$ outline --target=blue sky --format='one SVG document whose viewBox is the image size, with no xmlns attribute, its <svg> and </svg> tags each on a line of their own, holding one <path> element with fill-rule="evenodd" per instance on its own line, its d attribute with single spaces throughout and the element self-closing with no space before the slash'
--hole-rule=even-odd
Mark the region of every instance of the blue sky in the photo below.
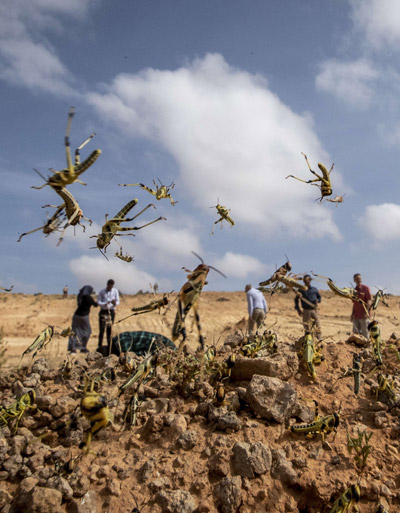
<svg viewBox="0 0 400 513">
<path fill-rule="evenodd" d="M 400 250 L 399 153 L 400 134 L 399 105 L 400 70 L 395 51 L 400 41 L 400 5 L 394 0 L 284 0 L 256 1 L 214 0 L 144 1 L 58 0 L 5 0 L 0 6 L 0 89 L 2 108 L 0 171 L 2 176 L 1 201 L 2 236 L 0 286 L 14 285 L 17 292 L 59 292 L 67 282 L 72 292 L 88 282 L 98 289 L 112 276 L 122 292 L 133 293 L 157 281 L 161 290 L 178 290 L 186 279 L 181 267 L 194 268 L 198 263 L 191 250 L 228 275 L 227 281 L 215 273 L 209 275 L 209 289 L 242 290 L 245 283 L 262 281 L 289 256 L 295 273 L 314 271 L 331 277 L 340 286 L 347 286 L 354 272 L 362 272 L 365 282 L 400 294 L 400 272 L 392 256 Z M 38 231 L 17 242 L 19 234 L 43 225 L 47 210 L 41 205 L 61 203 L 49 187 L 36 191 L 29 186 L 42 184 L 32 167 L 47 175 L 49 167 L 59 170 L 65 168 L 64 133 L 69 106 L 77 108 L 71 131 L 71 145 L 73 149 L 95 130 L 97 135 L 82 151 L 83 158 L 98 147 L 103 153 L 82 178 L 88 185 L 73 184 L 69 188 L 94 225 L 86 230 L 69 228 L 61 245 L 57 247 L 57 233 L 46 238 Z M 114 215 L 132 198 L 138 198 L 137 212 L 153 200 L 158 210 L 148 211 L 135 221 L 136 226 L 162 215 L 168 219 L 136 232 L 136 237 L 120 237 L 124 251 L 136 257 L 130 265 L 113 257 L 118 248 L 114 241 L 107 251 L 109 263 L 98 253 L 90 236 L 99 233 L 105 214 Z M 346 194 L 342 205 L 316 201 L 318 189 L 284 177 L 291 173 L 308 180 L 310 176 L 301 152 L 306 153 L 314 170 L 321 161 L 329 168 L 334 161 L 333 196 Z M 173 198 L 179 202 L 173 208 L 167 200 L 158 201 L 140 188 L 121 188 L 116 184 L 141 182 L 150 186 L 157 176 L 167 185 L 174 181 Z M 230 208 L 235 227 L 225 226 L 210 234 L 217 213 L 208 207 L 218 202 Z"/>
</svg>

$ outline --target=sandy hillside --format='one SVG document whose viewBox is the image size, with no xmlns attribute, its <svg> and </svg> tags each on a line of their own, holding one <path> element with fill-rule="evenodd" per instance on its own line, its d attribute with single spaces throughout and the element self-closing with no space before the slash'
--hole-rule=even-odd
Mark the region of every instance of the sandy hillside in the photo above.
<svg viewBox="0 0 400 513">
<path fill-rule="evenodd" d="M 48 324 L 61 329 L 69 326 L 76 307 L 76 296 L 71 296 L 65 300 L 59 295 L 41 295 L 37 296 L 18 294 L 0 294 L 0 325 L 9 344 L 8 356 L 9 364 L 14 364 L 22 352 Z M 245 328 L 247 320 L 247 307 L 245 292 L 203 292 L 199 302 L 201 325 L 208 344 L 222 343 L 225 336 L 235 330 Z M 331 292 L 322 292 L 323 299 L 320 306 L 320 314 L 324 337 L 332 337 L 332 341 L 344 340 L 351 330 L 350 315 L 352 302 L 335 297 Z M 266 298 L 269 306 L 269 314 L 266 322 L 267 326 L 277 323 L 274 327 L 282 336 L 297 337 L 301 335 L 302 326 L 299 317 L 294 309 L 293 294 L 289 293 Z M 132 317 L 114 326 L 114 334 L 130 331 L 143 330 L 161 333 L 169 338 L 177 307 L 175 301 L 165 316 L 153 313 Z M 378 316 L 383 336 L 388 338 L 392 332 L 399 331 L 400 317 L 400 301 L 398 297 L 390 297 L 390 308 L 380 307 Z M 131 314 L 131 308 L 149 303 L 154 297 L 150 294 L 132 296 L 124 295 L 117 310 L 116 321 Z M 57 337 L 43 354 L 52 358 L 57 355 L 61 358 L 65 355 L 67 343 L 65 339 Z M 98 309 L 92 308 L 90 317 L 92 328 L 92 335 L 87 348 L 94 350 L 97 346 L 98 326 Z M 190 314 L 188 326 L 188 342 L 194 349 L 197 344 L 197 327 L 192 325 L 193 318 Z M 170 297 L 172 303 L 177 296 L 173 293 Z"/>
</svg>

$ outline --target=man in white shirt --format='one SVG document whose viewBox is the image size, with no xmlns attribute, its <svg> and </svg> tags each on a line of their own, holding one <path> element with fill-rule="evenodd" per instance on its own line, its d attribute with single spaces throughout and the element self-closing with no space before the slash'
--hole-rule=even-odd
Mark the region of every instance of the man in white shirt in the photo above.
<svg viewBox="0 0 400 513">
<path fill-rule="evenodd" d="M 118 304 L 119 306 L 119 296 L 118 289 L 114 288 L 114 280 L 110 279 L 107 282 L 106 288 L 101 290 L 98 295 L 97 302 L 100 307 L 99 318 L 99 330 L 98 349 L 102 347 L 104 332 L 106 330 L 108 344 L 110 347 L 111 341 L 112 325 L 115 318 L 115 309 Z"/>
<path fill-rule="evenodd" d="M 247 295 L 248 311 L 249 315 L 248 324 L 248 329 L 250 336 L 252 333 L 255 325 L 257 325 L 257 329 L 261 326 L 266 316 L 267 310 L 267 305 L 264 296 L 261 291 L 257 290 L 250 284 L 245 286 L 245 291 Z"/>
</svg>

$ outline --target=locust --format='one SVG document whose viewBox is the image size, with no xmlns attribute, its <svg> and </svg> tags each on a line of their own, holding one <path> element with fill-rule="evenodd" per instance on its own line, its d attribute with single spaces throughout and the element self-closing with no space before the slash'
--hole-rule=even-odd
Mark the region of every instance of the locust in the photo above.
<svg viewBox="0 0 400 513">
<path fill-rule="evenodd" d="M 92 223 L 92 221 L 84 216 L 82 211 L 78 203 L 74 197 L 66 188 L 58 187 L 53 187 L 59 196 L 63 199 L 64 203 L 60 206 L 50 205 L 46 205 L 41 208 L 51 207 L 56 208 L 58 212 L 60 209 L 64 209 L 66 214 L 67 222 L 64 226 L 61 235 L 57 244 L 57 246 L 60 245 L 64 237 L 64 234 L 68 226 L 74 226 L 78 225 L 82 226 L 84 233 L 86 229 L 85 226 L 80 223 L 80 221 L 82 218 L 89 222 L 90 226 Z"/>
<path fill-rule="evenodd" d="M 266 349 L 272 354 L 277 353 L 278 347 L 277 334 L 270 330 L 265 330 L 262 335 L 255 334 L 254 341 L 251 342 L 249 341 L 241 347 L 240 352 L 243 356 L 253 358 L 257 356 L 259 352 Z"/>
<path fill-rule="evenodd" d="M 102 228 L 102 233 L 96 236 L 91 236 L 97 239 L 96 244 L 101 253 L 104 248 L 104 253 L 115 236 L 135 236 L 131 233 L 117 233 L 120 232 L 124 232 L 138 230 L 150 225 L 161 220 L 167 220 L 163 217 L 160 217 L 139 227 L 122 227 L 120 223 L 133 221 L 150 207 L 157 208 L 152 204 L 148 205 L 135 216 L 131 218 L 126 217 L 129 211 L 137 205 L 138 199 L 134 199 L 129 202 L 112 218 L 108 220 L 108 214 L 105 215 L 105 223 Z"/>
<path fill-rule="evenodd" d="M 231 374 L 232 370 L 235 365 L 236 361 L 236 354 L 231 354 L 227 359 L 223 361 L 219 361 L 213 360 L 208 363 L 206 371 L 207 374 L 210 374 L 218 379 L 221 383 L 225 381 L 230 379 Z"/>
<path fill-rule="evenodd" d="M 333 281 L 333 280 L 327 277 L 323 276 L 317 274 L 312 271 L 313 276 L 321 278 L 327 280 L 327 284 L 330 290 L 336 295 L 343 298 L 349 299 L 353 301 L 360 302 L 363 306 L 366 313 L 369 318 L 369 313 L 367 307 L 365 303 L 362 299 L 357 296 L 357 292 L 354 288 L 350 287 L 339 288 Z"/>
<path fill-rule="evenodd" d="M 111 422 L 111 417 L 107 403 L 106 397 L 94 391 L 94 380 L 87 382 L 84 389 L 83 396 L 80 403 L 80 412 L 90 421 L 90 429 L 85 442 L 80 443 L 80 447 L 87 454 L 94 451 L 90 451 L 91 441 L 92 437 Z"/>
<path fill-rule="evenodd" d="M 87 144 L 88 144 L 95 135 L 95 133 L 91 134 L 75 151 L 75 160 L 73 164 L 72 161 L 69 138 L 71 127 L 72 119 L 75 113 L 74 107 L 71 107 L 68 114 L 66 132 L 64 141 L 66 153 L 67 167 L 60 171 L 50 170 L 53 172 L 53 176 L 51 176 L 46 179 L 39 171 L 35 170 L 45 181 L 45 184 L 39 187 L 33 186 L 31 187 L 35 189 L 40 189 L 48 185 L 53 188 L 64 188 L 68 185 L 72 184 L 76 181 L 86 186 L 86 184 L 79 179 L 79 176 L 90 167 L 91 167 L 100 155 L 102 150 L 98 149 L 94 150 L 88 158 L 81 163 L 80 160 L 80 150 Z"/>
<path fill-rule="evenodd" d="M 17 242 L 20 242 L 23 237 L 34 232 L 42 230 L 46 237 L 55 231 L 58 231 L 62 223 L 65 218 L 64 210 L 64 206 L 62 204 L 49 219 L 48 216 L 46 223 L 40 227 L 25 233 L 21 234 Z"/>
<path fill-rule="evenodd" d="M 281 284 L 292 290 L 299 290 L 306 291 L 307 287 L 303 284 L 297 281 L 301 275 L 292 275 L 289 271 L 293 268 L 288 260 L 287 262 L 280 267 L 277 271 L 275 271 L 271 277 L 259 283 L 259 287 L 264 287 L 272 285 L 272 294 L 276 291 L 280 283 Z"/>
<path fill-rule="evenodd" d="M 0 290 L 6 292 L 11 292 L 14 286 L 9 287 L 11 288 L 6 288 L 0 287 Z"/>
<path fill-rule="evenodd" d="M 329 513 L 350 513 L 352 508 L 357 512 L 359 512 L 359 508 L 354 504 L 360 502 L 361 494 L 359 486 L 353 484 L 343 492 L 343 493 L 334 503 Z"/>
<path fill-rule="evenodd" d="M 326 201 L 331 202 L 336 204 L 336 208 L 337 207 L 339 203 L 343 203 L 344 199 L 344 195 L 342 196 L 335 196 L 335 198 L 331 199 L 326 199 Z"/>
<path fill-rule="evenodd" d="M 115 255 L 118 258 L 124 261 L 129 263 L 133 261 L 134 259 L 135 258 L 127 254 L 125 256 L 122 251 L 122 247 L 121 247 L 119 252 L 116 252 Z"/>
<path fill-rule="evenodd" d="M 330 175 L 333 169 L 334 165 L 333 163 L 329 172 L 326 167 L 322 163 L 318 163 L 318 167 L 321 172 L 322 176 L 312 170 L 307 157 L 303 152 L 302 154 L 306 161 L 308 167 L 310 171 L 317 178 L 309 180 L 303 180 L 293 175 L 288 175 L 285 179 L 291 177 L 299 181 L 319 187 L 321 195 L 319 199 L 321 203 L 323 198 L 332 195 L 332 188 L 331 184 Z"/>
<path fill-rule="evenodd" d="M 370 341 L 372 345 L 374 354 L 376 367 L 379 367 L 383 365 L 381 350 L 382 342 L 380 329 L 377 321 L 375 320 L 368 323 L 368 330 Z"/>
<path fill-rule="evenodd" d="M 353 366 L 345 371 L 342 376 L 338 377 L 332 386 L 330 391 L 332 391 L 334 387 L 339 380 L 349 376 L 353 376 L 354 382 L 354 391 L 355 395 L 358 395 L 360 387 L 361 365 L 361 358 L 359 354 L 355 353 L 353 356 Z"/>
<path fill-rule="evenodd" d="M 23 352 L 21 357 L 20 364 L 21 364 L 23 357 L 27 354 L 33 352 L 32 359 L 36 356 L 36 354 L 40 351 L 50 342 L 52 338 L 55 334 L 54 326 L 47 326 L 35 339 L 31 345 Z"/>
<path fill-rule="evenodd" d="M 168 294 L 164 294 L 162 298 L 153 300 L 149 303 L 140 307 L 133 307 L 132 310 L 133 313 L 116 322 L 122 322 L 129 318 L 133 316 L 139 315 L 151 312 L 158 310 L 159 315 L 161 313 L 161 309 L 165 307 L 170 303 L 168 297 L 173 291 Z"/>
<path fill-rule="evenodd" d="M 3 406 L 0 406 L 0 427 L 6 426 L 11 421 L 16 419 L 16 423 L 14 429 L 16 431 L 18 427 L 19 422 L 26 409 L 37 409 L 37 406 L 33 406 L 36 399 L 36 395 L 34 391 L 30 390 L 19 399 L 7 407 Z"/>
<path fill-rule="evenodd" d="M 160 200 L 164 198 L 169 198 L 172 206 L 179 202 L 173 200 L 169 191 L 173 189 L 175 185 L 174 182 L 167 186 L 162 184 L 162 183 L 158 177 L 157 179 L 161 185 L 159 187 L 154 179 L 153 182 L 156 190 L 154 190 L 145 185 L 141 183 L 131 184 L 117 184 L 120 186 L 138 186 L 147 191 L 151 194 L 156 197 L 157 200 Z"/>
<path fill-rule="evenodd" d="M 381 301 L 384 306 L 389 307 L 388 303 L 386 301 L 387 294 L 384 293 L 384 290 L 378 289 L 374 296 L 372 300 L 371 307 L 372 310 L 376 310 Z"/>
<path fill-rule="evenodd" d="M 217 212 L 220 217 L 217 221 L 214 222 L 213 229 L 211 233 L 212 234 L 214 234 L 214 231 L 216 224 L 221 223 L 221 230 L 222 228 L 222 223 L 224 220 L 228 222 L 231 226 L 235 226 L 235 223 L 229 214 L 230 210 L 228 208 L 217 203 L 216 207 L 215 205 L 209 208 L 216 208 Z"/>
<path fill-rule="evenodd" d="M 284 277 L 290 272 L 292 268 L 291 264 L 289 260 L 287 260 L 282 266 L 273 273 L 271 277 L 264 281 L 260 283 L 260 285 L 266 287 L 272 285 L 273 285 L 274 289 L 273 290 L 278 286 L 280 279 L 280 278 Z"/>
<path fill-rule="evenodd" d="M 119 396 L 125 392 L 128 389 L 134 385 L 137 385 L 137 388 L 148 379 L 149 376 L 153 371 L 154 373 L 157 366 L 158 354 L 148 355 L 136 369 L 132 373 L 129 377 L 119 388 Z"/>
<path fill-rule="evenodd" d="M 101 373 L 96 376 L 84 376 L 86 383 L 91 380 L 91 389 L 96 392 L 100 391 L 103 384 L 108 384 L 114 382 L 116 378 L 115 370 L 111 367 L 108 367 Z M 87 385 L 84 385 L 84 390 Z"/>
<path fill-rule="evenodd" d="M 204 260 L 194 252 L 192 253 L 199 258 L 202 263 L 196 267 L 193 271 L 183 268 L 188 274 L 188 281 L 183 285 L 178 294 L 178 308 L 172 330 L 172 339 L 173 341 L 177 340 L 180 335 L 182 335 L 181 348 L 186 338 L 185 318 L 193 307 L 197 327 L 199 335 L 199 341 L 201 349 L 204 350 L 204 338 L 201 331 L 200 319 L 198 311 L 198 300 L 203 288 L 206 283 L 206 278 L 211 268 L 226 278 L 224 274 L 215 268 L 204 264 Z"/>
<path fill-rule="evenodd" d="M 33 342 L 22 354 L 19 366 L 20 365 L 24 356 L 29 353 L 34 352 L 32 359 L 36 356 L 37 353 L 41 351 L 45 347 L 46 347 L 51 340 L 54 335 L 59 335 L 65 337 L 74 333 L 70 328 L 66 328 L 60 332 L 56 332 L 53 326 L 47 326 L 35 339 Z"/>
<path fill-rule="evenodd" d="M 397 398 L 394 379 L 389 380 L 389 375 L 384 376 L 383 374 L 379 374 L 377 378 L 378 380 L 378 386 L 376 390 L 376 398 L 377 400 L 380 394 L 385 395 L 393 406 L 396 402 Z"/>
<path fill-rule="evenodd" d="M 123 424 L 128 428 L 135 426 L 137 419 L 137 414 L 139 406 L 139 401 L 138 392 L 136 391 L 127 403 L 123 413 Z"/>
<path fill-rule="evenodd" d="M 312 378 L 316 381 L 316 373 L 314 365 L 319 364 L 324 360 L 324 356 L 321 353 L 322 345 L 315 346 L 313 333 L 310 331 L 306 331 L 303 338 L 302 351 L 301 350 L 303 360 L 306 367 L 307 371 Z"/>
<path fill-rule="evenodd" d="M 315 407 L 315 414 L 314 421 L 310 423 L 304 424 L 293 425 L 289 428 L 291 432 L 297 434 L 304 434 L 308 438 L 312 438 L 317 434 L 321 434 L 323 441 L 325 438 L 325 436 L 333 431 L 336 433 L 339 425 L 340 419 L 340 413 L 335 412 L 331 414 L 321 417 L 319 414 L 319 409 L 318 402 L 314 399 Z"/>
</svg>

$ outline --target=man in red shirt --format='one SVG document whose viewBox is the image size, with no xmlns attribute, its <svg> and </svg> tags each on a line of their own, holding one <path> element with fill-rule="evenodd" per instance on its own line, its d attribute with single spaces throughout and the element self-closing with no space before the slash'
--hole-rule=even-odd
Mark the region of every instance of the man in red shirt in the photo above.
<svg viewBox="0 0 400 513">
<path fill-rule="evenodd" d="M 362 335 L 368 339 L 368 329 L 367 329 L 369 318 L 367 312 L 370 308 L 370 304 L 372 297 L 371 292 L 368 286 L 362 284 L 362 279 L 361 274 L 358 273 L 353 276 L 353 279 L 356 285 L 355 290 L 357 294 L 357 297 L 361 299 L 364 303 L 353 301 L 353 308 L 351 316 L 351 320 L 353 323 L 353 332 Z"/>
</svg>

